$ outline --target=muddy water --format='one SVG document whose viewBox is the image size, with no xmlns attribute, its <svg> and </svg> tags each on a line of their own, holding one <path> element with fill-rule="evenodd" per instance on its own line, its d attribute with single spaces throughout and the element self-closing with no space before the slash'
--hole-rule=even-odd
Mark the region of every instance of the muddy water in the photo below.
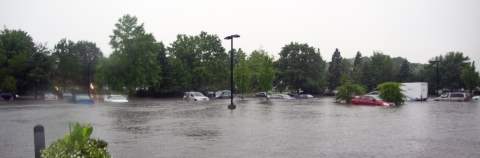
<svg viewBox="0 0 480 158">
<path fill-rule="evenodd" d="M 403 106 L 391 107 L 352 106 L 332 103 L 333 97 L 305 100 L 279 100 L 263 101 L 253 97 L 243 101 L 235 100 L 238 109 L 232 110 L 226 109 L 231 100 L 213 100 L 206 102 L 186 102 L 179 99 L 166 99 L 133 100 L 128 103 L 106 103 L 98 100 L 95 105 L 77 105 L 69 104 L 65 101 L 0 101 L 0 157 L 34 157 L 33 128 L 36 124 L 41 124 L 45 127 L 47 147 L 54 140 L 64 137 L 69 131 L 68 122 L 90 123 L 94 129 L 92 136 L 104 139 L 109 143 L 109 151 L 116 157 L 480 157 L 480 102 L 474 101 L 465 103 L 457 102 L 410 102 Z"/>
</svg>

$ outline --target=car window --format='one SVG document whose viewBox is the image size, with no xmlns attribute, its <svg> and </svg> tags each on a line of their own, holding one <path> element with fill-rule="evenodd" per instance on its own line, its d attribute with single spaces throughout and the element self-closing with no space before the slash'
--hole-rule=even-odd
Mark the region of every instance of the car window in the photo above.
<svg viewBox="0 0 480 158">
<path fill-rule="evenodd" d="M 369 102 L 370 101 L 373 101 L 373 98 L 372 97 L 368 97 Z"/>
<path fill-rule="evenodd" d="M 366 100 L 367 97 L 363 96 L 359 99 L 362 100 Z"/>
<path fill-rule="evenodd" d="M 448 98 L 449 96 L 449 94 L 444 94 L 440 97 L 443 98 Z"/>
</svg>

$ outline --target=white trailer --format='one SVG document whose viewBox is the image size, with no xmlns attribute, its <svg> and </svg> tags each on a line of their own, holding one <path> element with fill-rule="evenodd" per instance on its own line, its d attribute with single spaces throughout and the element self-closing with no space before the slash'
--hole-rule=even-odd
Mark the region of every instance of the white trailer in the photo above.
<svg viewBox="0 0 480 158">
<path fill-rule="evenodd" d="M 428 98 L 428 83 L 426 82 L 413 82 L 409 83 L 401 83 L 405 86 L 402 86 L 402 88 L 404 95 L 411 98 L 416 101 L 426 101 Z"/>
</svg>

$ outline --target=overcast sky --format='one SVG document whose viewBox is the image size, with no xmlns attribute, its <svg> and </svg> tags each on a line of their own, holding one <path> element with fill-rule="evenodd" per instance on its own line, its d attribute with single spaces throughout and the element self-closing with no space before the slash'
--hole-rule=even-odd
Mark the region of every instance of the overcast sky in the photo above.
<svg viewBox="0 0 480 158">
<path fill-rule="evenodd" d="M 313 0 L 272 1 L 252 0 L 188 0 L 162 1 L 158 0 L 114 1 L 97 0 L 93 1 L 43 0 L 0 0 L 0 23 L 10 29 L 20 29 L 28 32 L 35 42 L 47 42 L 50 49 L 61 39 L 66 38 L 74 41 L 85 40 L 96 43 L 106 57 L 113 51 L 108 43 L 116 22 L 125 14 L 135 15 L 140 23 L 144 23 L 146 32 L 152 33 L 158 41 L 163 41 L 168 47 L 175 40 L 177 34 L 197 35 L 202 31 L 218 35 L 221 39 L 232 34 L 238 34 L 242 37 L 234 39 L 234 48 L 241 48 L 248 54 L 261 47 L 277 57 L 283 46 L 292 42 L 306 43 L 321 50 L 321 54 L 325 61 L 330 61 L 335 48 L 339 49 L 343 58 L 353 58 L 358 50 L 365 56 L 371 56 L 374 51 L 380 51 L 393 57 L 403 57 L 414 63 L 427 63 L 430 58 L 452 51 L 459 51 L 476 61 L 477 69 L 480 62 L 480 0 L 351 0 L 333 0 L 329 1 Z M 229 51 L 230 42 L 224 39 L 222 44 Z"/>
</svg>

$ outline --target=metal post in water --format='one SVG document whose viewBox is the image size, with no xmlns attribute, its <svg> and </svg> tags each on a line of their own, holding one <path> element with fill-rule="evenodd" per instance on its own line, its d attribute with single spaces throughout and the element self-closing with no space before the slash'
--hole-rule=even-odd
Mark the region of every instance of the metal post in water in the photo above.
<svg viewBox="0 0 480 158">
<path fill-rule="evenodd" d="M 43 125 L 42 125 L 39 124 L 34 127 L 34 144 L 35 158 L 40 158 L 41 154 L 40 155 L 40 150 L 45 148 L 45 136 L 44 129 Z"/>
</svg>

